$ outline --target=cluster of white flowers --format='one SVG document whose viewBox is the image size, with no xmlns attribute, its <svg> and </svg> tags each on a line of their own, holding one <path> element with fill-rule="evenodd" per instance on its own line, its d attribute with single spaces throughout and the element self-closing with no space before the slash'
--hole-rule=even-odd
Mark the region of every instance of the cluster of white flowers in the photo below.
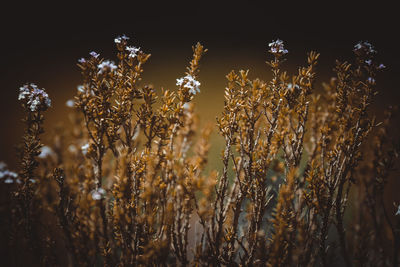
<svg viewBox="0 0 400 267">
<path fill-rule="evenodd" d="M 196 80 L 190 75 L 186 75 L 186 76 L 179 79 L 177 79 L 177 81 L 176 85 L 178 86 L 182 86 L 189 89 L 189 93 L 195 95 L 198 93 L 200 93 L 200 82 Z"/>
<path fill-rule="evenodd" d="M 282 40 L 278 39 L 277 40 L 270 43 L 269 44 L 270 49 L 269 52 L 271 52 L 273 54 L 281 54 L 283 55 L 288 53 L 288 50 L 284 48 L 284 44 Z"/>
<path fill-rule="evenodd" d="M 19 100 L 27 100 L 27 103 L 31 111 L 36 111 L 40 105 L 44 105 L 46 107 L 50 107 L 51 105 L 51 101 L 48 95 L 44 90 L 45 89 L 39 89 L 36 84 L 30 83 L 20 87 L 20 93 L 18 99 Z"/>
<path fill-rule="evenodd" d="M 91 194 L 92 198 L 94 199 L 92 200 L 99 200 L 105 197 L 106 191 L 102 188 L 101 187 L 97 189 L 92 191 Z"/>
<path fill-rule="evenodd" d="M 359 52 L 363 52 L 367 54 L 367 55 L 371 54 L 375 54 L 377 52 L 374 49 L 372 44 L 367 41 L 362 41 L 358 43 L 354 46 L 354 52 L 359 53 Z"/>
<path fill-rule="evenodd" d="M 128 39 L 130 38 L 125 35 L 121 35 L 123 36 L 118 36 L 118 37 L 114 39 L 114 41 L 116 44 L 120 44 L 123 40 L 124 41 L 130 40 Z"/>
<path fill-rule="evenodd" d="M 104 61 L 99 64 L 98 63 L 99 74 L 102 74 L 109 71 L 114 71 L 117 67 L 113 61 L 108 60 L 104 60 Z"/>
<path fill-rule="evenodd" d="M 387 67 L 383 64 L 379 64 L 379 66 L 374 60 L 374 56 L 377 52 L 374 48 L 372 44 L 367 41 L 361 41 L 355 45 L 353 50 L 356 55 L 362 59 L 363 59 L 365 64 L 372 68 L 376 70 L 382 70 L 386 68 Z M 375 80 L 372 76 L 367 79 L 367 82 L 371 84 L 375 84 Z"/>
<path fill-rule="evenodd" d="M 129 53 L 130 51 L 129 57 L 134 58 L 138 55 L 137 54 L 140 50 L 141 49 L 133 46 L 129 46 L 127 47 L 126 48 L 126 49 Z"/>
<path fill-rule="evenodd" d="M 7 165 L 3 162 L 0 162 L 0 180 L 3 179 L 4 179 L 3 182 L 7 184 L 16 183 L 21 183 L 20 179 L 18 179 L 18 174 L 9 170 L 6 169 Z"/>
</svg>

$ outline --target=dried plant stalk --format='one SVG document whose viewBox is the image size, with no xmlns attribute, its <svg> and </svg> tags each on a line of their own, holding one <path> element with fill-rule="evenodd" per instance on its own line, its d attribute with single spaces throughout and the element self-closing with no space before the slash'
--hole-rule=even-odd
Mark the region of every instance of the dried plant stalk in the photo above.
<svg viewBox="0 0 400 267">
<path fill-rule="evenodd" d="M 21 167 L 17 174 L 6 169 L 4 163 L 0 167 L 1 184 L 12 197 L 3 213 L 9 216 L 12 225 L 8 240 L 15 253 L 23 248 L 32 248 L 25 253 L 38 265 L 89 266 L 324 266 L 336 265 L 377 266 L 398 265 L 400 242 L 400 208 L 395 214 L 384 201 L 385 190 L 394 167 L 398 164 L 399 144 L 395 144 L 389 132 L 395 108 L 387 110 L 383 123 L 377 123 L 370 107 L 376 94 L 376 73 L 385 67 L 375 62 L 376 51 L 369 42 L 360 42 L 354 48 L 356 63 L 336 62 L 335 77 L 320 91 L 315 89 L 316 70 L 319 53 L 308 53 L 307 64 L 292 76 L 281 68 L 288 51 L 280 39 L 269 43 L 271 80 L 251 79 L 248 69 L 228 73 L 223 112 L 217 119 L 217 129 L 224 142 L 220 172 L 206 170 L 212 126 L 199 129 L 193 101 L 200 90 L 199 74 L 200 60 L 207 50 L 199 43 L 193 47 L 193 56 L 183 77 L 176 80 L 177 90 L 157 90 L 140 82 L 143 68 L 150 56 L 137 47 L 128 45 L 129 37 L 116 37 L 117 63 L 101 58 L 99 54 L 91 51 L 89 59 L 79 59 L 83 80 L 74 99 L 66 103 L 75 110 L 70 115 L 72 126 L 69 130 L 58 129 L 52 146 L 43 146 L 39 138 L 43 131 L 43 113 L 51 104 L 45 91 L 32 84 L 21 87 L 19 96 L 26 113 L 26 129 L 21 148 Z M 14 258 L 14 265 L 22 264 L 23 260 Z"/>
</svg>

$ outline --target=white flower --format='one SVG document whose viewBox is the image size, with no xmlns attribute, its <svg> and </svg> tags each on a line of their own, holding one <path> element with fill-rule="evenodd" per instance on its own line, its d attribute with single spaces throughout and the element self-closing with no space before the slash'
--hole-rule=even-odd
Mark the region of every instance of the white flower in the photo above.
<svg viewBox="0 0 400 267">
<path fill-rule="evenodd" d="M 125 41 L 129 40 L 129 37 L 128 37 L 124 35 L 120 36 L 118 36 L 118 37 L 114 39 L 114 41 L 116 44 L 120 44 L 123 40 Z"/>
<path fill-rule="evenodd" d="M 74 108 L 75 104 L 75 101 L 72 99 L 70 99 L 66 101 L 65 105 L 70 108 Z"/>
<path fill-rule="evenodd" d="M 4 183 L 9 184 L 16 182 L 18 183 L 22 182 L 18 179 L 17 180 L 18 174 L 16 173 L 6 169 L 6 165 L 4 162 L 0 162 L 0 179 L 6 178 L 4 179 Z"/>
<path fill-rule="evenodd" d="M 282 40 L 278 39 L 277 40 L 270 43 L 269 44 L 270 49 L 269 51 L 273 54 L 281 54 L 283 55 L 288 53 L 288 49 L 287 51 L 284 47 L 284 44 Z"/>
<path fill-rule="evenodd" d="M 4 170 L 6 171 L 3 171 L 3 175 L 6 176 L 16 178 L 18 177 L 18 174 L 14 172 L 8 170 Z"/>
<path fill-rule="evenodd" d="M 397 212 L 396 211 L 395 215 L 400 215 L 400 206 L 399 204 Z"/>
<path fill-rule="evenodd" d="M 287 88 L 292 91 L 297 90 L 301 89 L 300 88 L 299 85 L 295 84 L 294 87 L 292 83 L 288 83 Z"/>
<path fill-rule="evenodd" d="M 127 47 L 126 48 L 126 49 L 129 53 L 130 51 L 129 57 L 134 58 L 137 56 L 137 52 L 141 51 L 139 50 L 141 49 L 133 46 L 129 46 Z"/>
<path fill-rule="evenodd" d="M 97 190 L 93 190 L 91 193 L 91 195 L 94 201 L 95 200 L 99 200 L 103 198 L 104 198 L 104 197 L 106 193 L 106 191 L 102 188 L 98 188 Z"/>
<path fill-rule="evenodd" d="M 367 41 L 361 41 L 355 45 L 353 51 L 359 54 L 359 53 L 363 53 L 367 54 L 367 55 L 376 53 L 376 51 L 374 49 L 372 44 Z"/>
<path fill-rule="evenodd" d="M 198 93 L 200 93 L 200 82 L 196 80 L 190 75 L 186 75 L 186 76 L 179 79 L 177 79 L 177 81 L 176 85 L 181 87 L 188 88 L 190 93 L 194 95 L 195 95 Z"/>
<path fill-rule="evenodd" d="M 86 59 L 84 58 L 80 58 L 78 61 L 79 63 L 84 64 L 86 61 Z"/>
<path fill-rule="evenodd" d="M 78 91 L 82 93 L 85 93 L 85 89 L 83 85 L 78 85 L 77 88 Z"/>
<path fill-rule="evenodd" d="M 375 79 L 371 77 L 370 76 L 367 80 L 367 82 L 371 84 L 375 84 Z"/>
<path fill-rule="evenodd" d="M 97 58 L 99 57 L 99 54 L 93 51 L 89 53 L 92 57 Z"/>
<path fill-rule="evenodd" d="M 104 72 L 111 71 L 111 72 L 115 70 L 117 67 L 113 61 L 108 60 L 104 60 L 104 61 L 99 64 L 98 63 L 99 74 L 103 74 Z"/>
<path fill-rule="evenodd" d="M 3 181 L 5 182 L 3 183 L 9 184 L 14 183 L 14 180 L 9 177 Z"/>
<path fill-rule="evenodd" d="M 381 64 L 376 68 L 380 70 L 381 69 L 383 69 L 387 67 L 383 64 Z"/>
<path fill-rule="evenodd" d="M 49 147 L 48 146 L 44 146 L 41 148 L 41 152 L 38 156 L 38 157 L 43 159 L 54 154 L 53 150 Z"/>
<path fill-rule="evenodd" d="M 20 93 L 18 97 L 18 100 L 23 100 L 27 101 L 27 104 L 31 111 L 36 111 L 41 105 L 47 108 L 51 106 L 51 101 L 48 95 L 44 90 L 45 89 L 39 89 L 35 84 L 31 83 L 32 84 L 27 84 L 21 87 L 20 88 Z"/>
<path fill-rule="evenodd" d="M 83 155 L 86 155 L 88 151 L 90 145 L 89 144 L 89 143 L 86 144 L 81 147 L 81 148 Z"/>
</svg>

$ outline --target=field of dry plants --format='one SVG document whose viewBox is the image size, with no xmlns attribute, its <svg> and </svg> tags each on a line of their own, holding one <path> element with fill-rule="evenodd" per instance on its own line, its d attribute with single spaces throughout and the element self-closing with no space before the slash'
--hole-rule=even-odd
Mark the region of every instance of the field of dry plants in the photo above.
<svg viewBox="0 0 400 267">
<path fill-rule="evenodd" d="M 83 78 L 74 99 L 69 100 L 71 127 L 57 128 L 51 144 L 44 145 L 41 141 L 46 110 L 52 107 L 50 97 L 38 84 L 25 84 L 19 90 L 19 99 L 25 112 L 25 132 L 18 150 L 20 162 L 18 170 L 9 170 L 5 163 L 0 163 L 0 222 L 2 259 L 10 266 L 398 266 L 400 258 L 400 203 L 385 205 L 384 198 L 388 182 L 399 160 L 400 143 L 390 131 L 396 108 L 388 106 L 378 121 L 371 108 L 377 93 L 377 73 L 386 67 L 375 59 L 376 51 L 369 42 L 363 41 L 353 46 L 354 58 L 346 62 L 336 62 L 333 79 L 325 82 L 317 94 L 315 85 L 317 62 L 320 55 L 316 52 L 308 53 L 305 65 L 292 75 L 281 69 L 288 53 L 282 40 L 271 41 L 267 47 L 267 62 L 272 72 L 272 80 L 252 79 L 248 70 L 233 71 L 226 75 L 224 108 L 214 124 L 200 128 L 194 102 L 201 89 L 199 78 L 200 60 L 207 51 L 200 43 L 193 47 L 193 57 L 181 78 L 176 79 L 176 89 L 159 90 L 141 82 L 141 75 L 150 55 L 130 44 L 129 38 L 124 35 L 114 39 L 117 50 L 116 61 L 107 60 L 94 51 L 77 62 Z M 212 130 L 224 139 L 224 148 L 219 157 L 221 169 L 206 170 Z"/>
</svg>

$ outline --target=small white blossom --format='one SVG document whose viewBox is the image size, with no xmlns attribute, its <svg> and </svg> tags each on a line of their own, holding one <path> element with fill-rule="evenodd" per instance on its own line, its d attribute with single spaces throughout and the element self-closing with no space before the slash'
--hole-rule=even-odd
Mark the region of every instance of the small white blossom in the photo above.
<svg viewBox="0 0 400 267">
<path fill-rule="evenodd" d="M 21 182 L 18 178 L 17 180 L 18 174 L 7 169 L 6 170 L 7 165 L 3 162 L 0 162 L 0 179 L 1 179 L 5 178 L 3 182 L 7 184 L 10 184 L 16 182 L 16 183 L 20 183 Z"/>
<path fill-rule="evenodd" d="M 368 65 L 371 65 L 372 64 L 372 60 L 370 59 L 366 60 L 365 59 L 365 63 Z"/>
<path fill-rule="evenodd" d="M 39 89 L 35 84 L 31 83 L 32 84 L 27 84 L 21 87 L 20 88 L 20 93 L 18 97 L 18 100 L 23 100 L 27 101 L 27 104 L 31 111 L 35 111 L 39 108 L 38 107 L 42 105 L 47 108 L 51 106 L 51 101 L 48 95 L 44 90 L 45 89 Z"/>
<path fill-rule="evenodd" d="M 86 59 L 84 58 L 80 58 L 78 61 L 79 63 L 84 64 L 86 61 Z"/>
<path fill-rule="evenodd" d="M 78 85 L 77 88 L 78 91 L 82 93 L 85 93 L 85 89 L 83 85 Z"/>
<path fill-rule="evenodd" d="M 129 40 L 129 37 L 128 37 L 124 35 L 120 36 L 118 36 L 118 37 L 114 39 L 114 41 L 116 44 L 120 44 L 123 40 L 125 41 Z"/>
<path fill-rule="evenodd" d="M 295 84 L 294 87 L 292 83 L 288 83 L 287 88 L 292 91 L 297 90 L 301 89 L 300 88 L 299 85 Z"/>
<path fill-rule="evenodd" d="M 189 93 L 195 95 L 198 93 L 200 93 L 200 82 L 196 80 L 190 75 L 186 75 L 186 76 L 179 79 L 177 79 L 177 81 L 176 85 L 181 87 L 182 86 L 189 89 Z"/>
<path fill-rule="evenodd" d="M 54 154 L 53 150 L 49 147 L 48 146 L 44 146 L 41 148 L 41 152 L 38 156 L 38 157 L 43 159 L 48 157 Z"/>
<path fill-rule="evenodd" d="M 106 191 L 102 188 L 98 188 L 97 190 L 93 190 L 91 193 L 91 195 L 94 201 L 95 200 L 99 200 L 103 198 L 104 198 L 104 197 L 106 193 Z"/>
<path fill-rule="evenodd" d="M 400 206 L 399 204 L 397 212 L 395 213 L 396 217 L 398 215 L 400 215 Z"/>
<path fill-rule="evenodd" d="M 115 70 L 117 67 L 113 61 L 108 60 L 104 60 L 104 61 L 99 64 L 98 63 L 99 74 L 103 74 L 104 72 L 111 71 L 111 72 Z"/>
<path fill-rule="evenodd" d="M 137 54 L 140 50 L 141 49 L 133 46 L 129 46 L 127 47 L 126 48 L 126 49 L 129 53 L 130 51 L 129 57 L 134 58 L 138 55 Z"/>
<path fill-rule="evenodd" d="M 14 183 L 14 180 L 11 178 L 9 177 L 5 179 L 4 182 L 4 183 L 9 184 Z"/>
<path fill-rule="evenodd" d="M 0 173 L 0 179 L 4 178 L 5 177 L 6 177 L 8 170 L 3 170 L 5 171 L 1 170 Z"/>
<path fill-rule="evenodd" d="M 81 148 L 83 155 L 86 155 L 88 151 L 90 145 L 89 144 L 89 143 L 86 144 L 81 147 Z"/>
<path fill-rule="evenodd" d="M 93 51 L 89 53 L 92 57 L 97 58 L 99 57 L 99 54 Z"/>
<path fill-rule="evenodd" d="M 273 54 L 281 54 L 283 55 L 288 53 L 288 49 L 287 51 L 284 47 L 284 44 L 282 40 L 278 39 L 277 40 L 270 43 L 269 44 L 270 49 L 269 52 L 271 52 Z"/>
<path fill-rule="evenodd" d="M 75 104 L 75 101 L 72 99 L 70 99 L 66 101 L 65 105 L 70 108 L 74 108 Z"/>
<path fill-rule="evenodd" d="M 370 76 L 367 80 L 367 82 L 371 84 L 375 84 L 375 79 L 371 77 Z"/>
<path fill-rule="evenodd" d="M 383 64 L 381 64 L 376 68 L 380 70 L 380 69 L 384 69 L 387 67 Z"/>
</svg>

